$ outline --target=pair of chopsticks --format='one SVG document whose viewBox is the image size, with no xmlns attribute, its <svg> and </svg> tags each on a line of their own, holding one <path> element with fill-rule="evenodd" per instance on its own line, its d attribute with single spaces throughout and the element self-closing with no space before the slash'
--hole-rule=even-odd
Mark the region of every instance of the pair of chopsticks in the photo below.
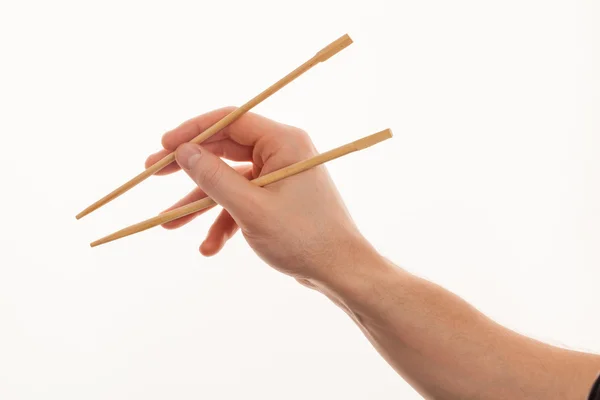
<svg viewBox="0 0 600 400">
<path fill-rule="evenodd" d="M 349 35 L 344 35 L 318 52 L 310 59 L 280 80 L 246 103 L 232 112 L 191 140 L 192 143 L 200 144 L 235 121 L 244 114 L 304 73 L 319 63 L 325 61 L 353 43 Z M 317 166 L 355 151 L 364 149 L 391 137 L 391 131 L 387 129 L 382 131 L 321 154 L 304 161 L 299 162 L 255 179 L 251 182 L 259 186 L 267 185 Z M 159 215 L 155 217 L 130 226 L 91 243 L 91 247 L 93 247 L 131 235 L 199 211 L 215 204 L 211 198 L 206 198 Z M 174 153 L 170 153 L 158 162 L 88 207 L 78 214 L 75 218 L 80 219 L 118 197 L 174 161 L 175 157 Z"/>
</svg>

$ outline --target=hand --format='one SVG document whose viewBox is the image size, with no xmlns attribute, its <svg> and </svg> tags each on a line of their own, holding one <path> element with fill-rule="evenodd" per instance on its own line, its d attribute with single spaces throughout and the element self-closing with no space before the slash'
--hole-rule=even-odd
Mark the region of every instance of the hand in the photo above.
<svg viewBox="0 0 600 400">
<path fill-rule="evenodd" d="M 321 166 L 262 188 L 251 184 L 249 180 L 314 156 L 317 152 L 308 135 L 300 129 L 273 121 L 255 114 L 247 113 L 199 146 L 187 142 L 232 111 L 234 108 L 223 108 L 191 119 L 163 136 L 162 143 L 165 149 L 147 158 L 146 168 L 176 149 L 176 163 L 167 167 L 158 174 L 168 174 L 183 168 L 194 181 L 199 186 L 168 210 L 209 196 L 224 208 L 213 224 L 199 250 L 206 257 L 218 253 L 239 228 L 252 248 L 263 260 L 276 269 L 294 277 L 309 286 L 312 279 L 320 280 L 329 274 L 355 251 L 368 245 L 354 224 L 325 168 Z M 165 224 L 165 228 L 177 228 L 189 222 L 203 211 Z M 222 161 L 219 157 L 250 164 L 234 168 Z"/>
</svg>

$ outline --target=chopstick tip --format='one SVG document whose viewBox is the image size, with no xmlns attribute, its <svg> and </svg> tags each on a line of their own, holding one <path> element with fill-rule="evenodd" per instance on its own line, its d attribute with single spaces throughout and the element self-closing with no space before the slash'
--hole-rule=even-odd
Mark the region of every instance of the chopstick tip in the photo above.
<svg viewBox="0 0 600 400">
<path fill-rule="evenodd" d="M 76 219 L 78 220 L 88 215 L 92 211 L 90 208 L 86 208 L 86 209 L 82 211 L 76 215 Z"/>
</svg>

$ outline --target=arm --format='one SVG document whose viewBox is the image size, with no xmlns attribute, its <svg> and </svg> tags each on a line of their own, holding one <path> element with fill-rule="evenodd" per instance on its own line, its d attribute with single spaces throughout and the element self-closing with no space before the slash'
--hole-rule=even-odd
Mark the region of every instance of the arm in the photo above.
<svg viewBox="0 0 600 400">
<path fill-rule="evenodd" d="M 163 137 L 164 149 L 147 159 L 147 167 L 160 159 L 167 153 L 176 150 L 177 165 L 171 165 L 160 173 L 167 174 L 182 168 L 199 186 L 172 207 L 180 206 L 208 195 L 224 208 L 213 224 L 199 250 L 206 256 L 215 255 L 236 231 L 240 230 L 253 250 L 270 266 L 323 293 L 348 313 L 379 352 L 397 372 L 426 397 L 441 399 L 585 399 L 600 368 L 600 357 L 552 347 L 517 334 L 491 321 L 461 299 L 436 285 L 412 275 L 395 266 L 376 252 L 355 226 L 325 168 L 321 166 L 263 188 L 252 185 L 248 180 L 313 156 L 317 153 L 307 134 L 299 129 L 248 113 L 200 146 L 185 143 L 230 112 L 231 108 L 214 111 L 186 122 Z M 169 223 L 164 227 L 176 228 L 192 220 L 198 213 Z M 234 170 L 218 157 L 249 163 Z"/>
<path fill-rule="evenodd" d="M 486 317 L 457 296 L 434 284 L 407 273 L 380 256 L 365 243 L 361 250 L 357 250 L 351 259 L 338 261 L 342 269 L 355 272 L 343 280 L 331 276 L 319 284 L 322 291 L 347 312 L 390 365 L 426 398 L 443 399 L 586 399 L 594 380 L 600 371 L 600 356 L 561 349 L 533 340 L 502 327 Z"/>
</svg>

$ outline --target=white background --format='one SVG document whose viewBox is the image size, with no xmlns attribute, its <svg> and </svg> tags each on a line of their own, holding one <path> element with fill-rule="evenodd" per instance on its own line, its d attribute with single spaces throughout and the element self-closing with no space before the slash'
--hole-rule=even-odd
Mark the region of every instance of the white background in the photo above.
<svg viewBox="0 0 600 400">
<path fill-rule="evenodd" d="M 0 399 L 18 399 L 411 399 L 420 397 L 383 362 L 348 317 L 325 298 L 264 266 L 238 236 L 216 258 L 204 259 L 196 251 L 215 212 L 176 232 L 157 229 L 91 250 L 87 243 L 126 225 L 154 215 L 193 187 L 185 176 L 154 178 L 79 222 L 74 214 L 141 170 L 146 156 L 159 148 L 161 133 L 198 114 L 224 105 L 240 105 L 347 31 L 356 43 L 306 74 L 258 107 L 255 112 L 306 129 L 322 151 L 390 126 L 396 135 L 391 141 L 331 163 L 329 169 L 362 231 L 383 254 L 409 270 L 447 287 L 499 322 L 515 330 L 563 347 L 600 352 L 597 291 L 600 278 L 600 129 L 599 2 L 592 0 L 266 1 L 0 1 L 0 109 L 2 209 L 0 267 Z"/>
</svg>

